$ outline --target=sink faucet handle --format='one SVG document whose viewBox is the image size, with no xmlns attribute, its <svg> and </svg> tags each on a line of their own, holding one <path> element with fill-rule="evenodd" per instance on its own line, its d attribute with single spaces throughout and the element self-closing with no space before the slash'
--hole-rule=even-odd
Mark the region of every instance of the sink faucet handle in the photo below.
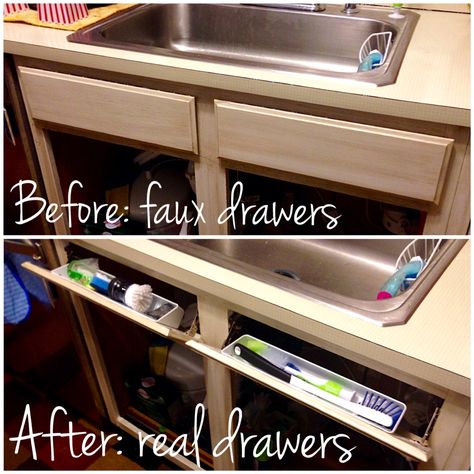
<svg viewBox="0 0 474 474">
<path fill-rule="evenodd" d="M 349 4 L 344 4 L 344 8 L 343 8 L 342 12 L 346 14 L 355 14 L 359 12 L 360 11 L 357 6 L 357 4 L 351 4 L 347 3 Z"/>
</svg>

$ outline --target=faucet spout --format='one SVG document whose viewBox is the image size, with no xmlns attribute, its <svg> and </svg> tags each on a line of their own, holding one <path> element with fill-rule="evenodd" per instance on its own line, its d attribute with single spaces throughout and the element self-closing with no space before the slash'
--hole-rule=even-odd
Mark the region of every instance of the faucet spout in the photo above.
<svg viewBox="0 0 474 474">
<path fill-rule="evenodd" d="M 280 4 L 254 4 L 257 6 L 261 6 L 266 7 L 275 8 L 304 11 L 319 12 L 325 11 L 326 7 L 325 4 L 315 3 L 284 3 Z"/>
<path fill-rule="evenodd" d="M 349 4 L 345 4 L 343 9 L 342 12 L 349 15 L 358 13 L 360 11 L 357 6 L 357 4 L 351 4 L 347 3 Z"/>
<path fill-rule="evenodd" d="M 318 4 L 313 4 L 314 6 L 313 11 L 317 12 L 321 12 L 326 10 L 326 8 L 325 4 L 324 4 L 316 3 Z"/>
</svg>

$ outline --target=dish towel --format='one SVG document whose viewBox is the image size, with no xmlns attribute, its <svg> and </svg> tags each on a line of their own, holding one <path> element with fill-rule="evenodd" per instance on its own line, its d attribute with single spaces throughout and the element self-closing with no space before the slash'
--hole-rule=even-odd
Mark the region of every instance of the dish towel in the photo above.
<svg viewBox="0 0 474 474">
<path fill-rule="evenodd" d="M 21 280 L 15 270 L 5 258 L 4 267 L 4 323 L 9 324 L 17 324 L 23 321 L 29 316 L 31 309 L 31 304 L 29 296 Z"/>
<path fill-rule="evenodd" d="M 72 24 L 60 24 L 44 22 L 39 19 L 38 12 L 30 9 L 16 12 L 5 17 L 4 16 L 4 21 L 11 22 L 21 22 L 36 26 L 39 26 L 71 31 L 76 31 L 87 26 L 91 25 L 112 15 L 117 12 L 131 8 L 137 4 L 113 4 L 104 7 L 92 8 L 89 11 L 89 15 L 85 18 L 83 18 Z"/>
<path fill-rule="evenodd" d="M 33 262 L 34 261 L 30 256 L 11 252 L 5 252 L 4 259 L 4 322 L 11 324 L 18 324 L 27 318 L 31 310 L 31 297 L 35 298 L 43 304 L 52 305 L 50 295 L 46 288 L 43 280 L 20 266 L 25 261 Z"/>
</svg>

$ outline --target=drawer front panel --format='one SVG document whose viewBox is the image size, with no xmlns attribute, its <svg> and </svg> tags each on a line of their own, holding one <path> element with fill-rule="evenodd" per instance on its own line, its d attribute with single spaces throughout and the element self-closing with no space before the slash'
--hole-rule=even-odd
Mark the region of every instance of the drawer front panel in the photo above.
<svg viewBox="0 0 474 474">
<path fill-rule="evenodd" d="M 188 340 L 185 345 L 204 357 L 219 362 L 229 369 L 247 377 L 277 392 L 325 415 L 351 428 L 380 443 L 421 462 L 427 462 L 432 455 L 430 448 L 414 442 L 407 438 L 395 433 L 388 433 L 368 424 L 354 416 L 345 412 L 335 405 L 311 394 L 305 393 L 282 381 L 255 368 L 249 364 L 228 356 L 204 343 L 193 340 Z"/>
<path fill-rule="evenodd" d="M 19 67 L 20 78 L 27 105 L 32 118 L 36 119 L 139 141 L 197 153 L 197 144 L 195 102 L 193 97 L 132 86 L 23 67 Z"/>
<path fill-rule="evenodd" d="M 57 271 L 51 271 L 30 262 L 23 262 L 22 267 L 45 280 L 54 284 L 82 298 L 106 309 L 130 321 L 146 328 L 162 336 L 173 338 L 174 335 L 177 340 L 187 339 L 181 331 L 165 325 L 139 313 L 124 305 L 94 291 L 74 281 L 59 275 Z"/>
<path fill-rule="evenodd" d="M 438 203 L 454 140 L 443 138 L 365 125 L 222 101 L 215 102 L 218 129 L 219 157 L 317 178 L 427 202 Z"/>
</svg>

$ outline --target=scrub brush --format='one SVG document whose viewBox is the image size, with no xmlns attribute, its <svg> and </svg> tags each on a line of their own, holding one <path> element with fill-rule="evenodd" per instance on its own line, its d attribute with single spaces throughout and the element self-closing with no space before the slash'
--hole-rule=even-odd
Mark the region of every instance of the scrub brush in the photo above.
<svg viewBox="0 0 474 474">
<path fill-rule="evenodd" d="M 99 269 L 98 260 L 94 258 L 75 260 L 68 264 L 67 271 L 69 278 L 77 281 L 114 300 L 122 303 L 134 310 L 141 313 L 147 313 L 151 308 L 153 301 L 153 291 L 150 285 L 147 284 L 143 285 L 133 284 L 113 276 Z"/>
<path fill-rule="evenodd" d="M 145 313 L 144 312 L 148 311 L 151 305 L 153 299 L 152 290 L 151 286 L 147 284 L 144 285 L 132 284 L 127 290 L 125 294 L 125 304 L 136 311 Z"/>
<path fill-rule="evenodd" d="M 131 284 L 115 277 L 110 283 L 108 287 L 108 296 L 113 299 L 121 302 L 137 312 L 146 313 L 151 307 L 153 299 L 153 292 L 151 286 L 147 284 L 143 285 Z"/>
<path fill-rule="evenodd" d="M 313 385 L 319 389 L 327 392 L 347 400 L 352 401 L 355 396 L 355 391 L 349 389 L 343 386 L 339 383 L 321 376 L 303 371 L 293 363 L 289 362 L 281 369 L 289 374 L 299 378 L 309 384 Z M 245 347 L 263 358 L 268 347 L 264 342 L 251 339 L 245 342 Z"/>
</svg>

